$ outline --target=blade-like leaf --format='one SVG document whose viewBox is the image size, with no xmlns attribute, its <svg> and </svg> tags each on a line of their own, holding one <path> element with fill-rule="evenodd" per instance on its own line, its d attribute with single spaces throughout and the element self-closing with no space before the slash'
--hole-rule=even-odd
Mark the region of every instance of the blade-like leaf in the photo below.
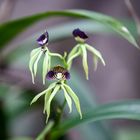
<svg viewBox="0 0 140 140">
<path fill-rule="evenodd" d="M 103 105 L 92 110 L 88 112 L 83 113 L 83 119 L 79 120 L 79 118 L 78 117 L 71 119 L 68 120 L 62 123 L 61 124 L 58 129 L 54 130 L 56 136 L 57 134 L 59 135 L 66 132 L 70 129 L 78 125 L 87 123 L 92 122 L 103 120 L 110 119 L 127 119 L 136 120 L 140 120 L 140 101 L 138 100 L 134 101 L 134 100 L 132 101 L 125 101 Z"/>
<path fill-rule="evenodd" d="M 1 48 L 7 44 L 10 41 L 17 35 L 23 31 L 28 27 L 32 25 L 32 24 L 45 18 L 52 17 L 64 16 L 69 17 L 81 18 L 90 19 L 94 21 L 100 22 L 100 23 L 108 26 L 111 27 L 111 28 L 122 36 L 135 46 L 138 48 L 138 46 L 135 40 L 131 34 L 125 26 L 117 20 L 109 16 L 104 15 L 96 12 L 85 10 L 65 10 L 63 11 L 52 11 L 38 14 L 26 17 L 13 21 L 8 22 L 0 25 L 0 34 L 2 35 L 1 38 L 0 46 Z M 8 30 L 8 32 L 5 31 Z"/>
<path fill-rule="evenodd" d="M 31 73 L 32 78 L 32 82 L 34 85 L 34 76 L 33 67 L 34 63 L 36 60 L 40 52 L 40 51 L 41 50 L 38 49 L 34 50 L 31 52 L 29 64 L 29 68 Z"/>
<path fill-rule="evenodd" d="M 80 47 L 82 51 L 82 58 L 83 56 L 82 60 L 83 66 L 85 73 L 87 81 L 88 79 L 88 68 L 87 55 L 87 51 L 85 45 L 81 45 L 81 47 Z"/>
<path fill-rule="evenodd" d="M 68 94 L 66 90 L 62 84 L 61 87 L 63 89 L 65 98 L 68 104 L 69 108 L 69 114 L 72 110 L 72 102 L 71 98 Z"/>
<path fill-rule="evenodd" d="M 54 97 L 59 90 L 60 89 L 60 85 L 56 85 L 50 96 L 46 105 L 47 117 L 46 122 L 47 124 L 50 114 L 50 110 L 51 102 Z"/>
<path fill-rule="evenodd" d="M 69 94 L 73 100 L 77 109 L 77 110 L 79 113 L 81 120 L 82 118 L 82 112 L 81 111 L 80 102 L 77 96 L 69 86 L 65 84 L 63 84 L 66 90 Z"/>
<path fill-rule="evenodd" d="M 48 91 L 54 88 L 56 84 L 56 82 L 51 84 L 50 84 L 48 88 L 35 96 L 31 102 L 32 105 L 34 102 L 35 102 L 43 95 Z"/>
<path fill-rule="evenodd" d="M 95 55 L 100 59 L 104 66 L 105 66 L 105 62 L 100 52 L 93 47 L 87 44 L 85 44 L 86 48 L 94 54 L 92 55 Z"/>
<path fill-rule="evenodd" d="M 37 58 L 34 64 L 34 76 L 36 76 L 37 70 L 37 66 L 40 59 L 43 53 L 43 51 L 41 51 L 37 57 Z"/>
<path fill-rule="evenodd" d="M 49 62 L 47 61 L 49 61 L 49 57 L 47 51 L 44 55 L 46 55 L 44 57 L 43 66 L 42 73 L 43 83 L 45 86 L 46 73 L 47 75 L 48 70 L 48 66 Z"/>
</svg>

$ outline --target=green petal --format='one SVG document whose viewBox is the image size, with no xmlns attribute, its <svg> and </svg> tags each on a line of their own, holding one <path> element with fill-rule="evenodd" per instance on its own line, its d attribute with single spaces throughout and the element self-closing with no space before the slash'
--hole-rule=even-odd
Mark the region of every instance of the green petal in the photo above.
<svg viewBox="0 0 140 140">
<path fill-rule="evenodd" d="M 63 58 L 60 54 L 56 53 L 49 53 L 50 56 L 55 56 L 61 58 L 59 59 L 63 59 Z"/>
<path fill-rule="evenodd" d="M 39 60 L 43 53 L 43 51 L 41 51 L 37 57 L 37 58 L 34 64 L 34 76 L 36 76 L 37 71 L 37 67 Z"/>
<path fill-rule="evenodd" d="M 44 98 L 44 108 L 43 113 L 45 114 L 46 111 L 47 113 L 47 103 L 49 99 L 53 89 L 51 89 L 47 91 Z"/>
<path fill-rule="evenodd" d="M 69 94 L 73 100 L 77 109 L 78 113 L 79 111 L 80 117 L 82 120 L 82 115 L 81 111 L 80 102 L 77 96 L 69 86 L 65 84 L 63 84 Z"/>
<path fill-rule="evenodd" d="M 42 72 L 43 84 L 45 84 L 46 75 L 48 71 L 48 66 L 49 62 L 47 61 L 49 61 L 49 57 L 47 52 L 46 51 L 43 63 L 43 71 Z"/>
<path fill-rule="evenodd" d="M 48 62 L 48 72 L 51 68 L 51 57 L 49 55 Z"/>
<path fill-rule="evenodd" d="M 35 102 L 43 95 L 48 91 L 54 88 L 56 84 L 56 82 L 54 83 L 52 83 L 47 89 L 36 95 L 33 99 L 30 104 L 33 104 Z"/>
<path fill-rule="evenodd" d="M 72 102 L 71 98 L 68 94 L 64 86 L 62 84 L 61 87 L 63 89 L 65 98 L 68 104 L 69 108 L 69 113 L 71 113 L 72 109 Z"/>
<path fill-rule="evenodd" d="M 72 56 L 68 59 L 67 63 L 69 67 L 69 69 L 70 69 L 73 59 L 74 59 L 80 55 L 81 53 L 81 49 L 78 49 L 77 53 L 76 51 L 75 54 L 71 55 Z"/>
<path fill-rule="evenodd" d="M 82 54 L 83 58 L 82 61 L 84 70 L 86 75 L 86 79 L 88 80 L 88 68 L 87 57 L 87 53 L 85 45 L 81 45 Z"/>
<path fill-rule="evenodd" d="M 32 82 L 34 85 L 34 76 L 33 69 L 32 68 L 35 61 L 38 56 L 40 51 L 41 51 L 40 48 L 36 48 L 38 49 L 33 49 L 35 50 L 31 51 L 29 64 L 29 68 L 31 73 L 32 78 Z"/>
<path fill-rule="evenodd" d="M 46 105 L 47 117 L 46 122 L 47 124 L 50 114 L 50 110 L 51 102 L 54 97 L 59 90 L 60 89 L 60 85 L 56 85 L 50 96 Z"/>
<path fill-rule="evenodd" d="M 94 68 L 95 72 L 97 69 L 98 64 L 98 60 L 99 58 L 95 55 L 93 55 Z"/>
<path fill-rule="evenodd" d="M 87 44 L 85 44 L 86 47 L 89 51 L 93 53 L 93 55 L 95 55 L 100 59 L 104 66 L 105 66 L 105 62 L 100 52 L 93 47 Z"/>
<path fill-rule="evenodd" d="M 76 53 L 79 47 L 79 44 L 74 47 L 73 48 L 70 52 L 68 56 L 68 59 Z"/>
<path fill-rule="evenodd" d="M 68 69 L 70 69 L 72 62 L 72 60 L 78 56 L 79 55 L 79 51 L 77 55 L 77 53 L 79 46 L 79 44 L 75 46 L 71 51 L 68 56 L 67 65 L 68 63 Z"/>
</svg>

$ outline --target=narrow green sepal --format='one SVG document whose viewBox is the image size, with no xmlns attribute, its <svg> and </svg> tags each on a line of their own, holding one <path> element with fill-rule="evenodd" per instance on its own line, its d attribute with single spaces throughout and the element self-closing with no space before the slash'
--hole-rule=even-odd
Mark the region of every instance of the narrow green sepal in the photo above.
<svg viewBox="0 0 140 140">
<path fill-rule="evenodd" d="M 68 94 L 69 92 L 69 94 L 73 100 L 75 104 L 76 107 L 81 119 L 82 119 L 82 114 L 81 110 L 80 103 L 79 99 L 72 89 L 67 85 L 63 83 L 64 86 L 67 92 Z"/>
<path fill-rule="evenodd" d="M 87 55 L 87 51 L 85 45 L 83 45 L 85 44 L 81 45 L 82 55 L 83 56 L 82 61 L 84 70 L 86 75 L 86 79 L 88 80 L 88 68 Z"/>
<path fill-rule="evenodd" d="M 100 60 L 105 67 L 105 62 L 101 54 L 98 50 L 91 46 L 87 44 L 85 44 L 86 47 L 92 54 L 97 56 Z"/>
<path fill-rule="evenodd" d="M 64 95 L 66 100 L 69 107 L 69 113 L 73 112 L 72 111 L 72 102 L 71 98 L 67 92 L 64 86 L 62 84 L 61 86 L 62 90 L 64 91 Z"/>
<path fill-rule="evenodd" d="M 30 55 L 29 68 L 31 73 L 32 79 L 32 83 L 34 84 L 35 83 L 34 80 L 34 75 L 33 66 L 41 50 L 39 49 L 41 48 L 37 48 L 37 49 L 32 50 Z"/>
<path fill-rule="evenodd" d="M 46 104 L 46 109 L 47 115 L 46 122 L 47 124 L 50 114 L 50 108 L 52 99 L 54 98 L 56 94 L 59 90 L 60 89 L 60 85 L 56 85 L 54 89 L 49 97 L 48 102 Z"/>
<path fill-rule="evenodd" d="M 42 75 L 43 81 L 43 85 L 45 85 L 46 75 L 49 69 L 48 70 L 49 60 L 49 56 L 47 52 L 43 55 L 45 55 L 44 58 L 43 64 Z"/>
</svg>

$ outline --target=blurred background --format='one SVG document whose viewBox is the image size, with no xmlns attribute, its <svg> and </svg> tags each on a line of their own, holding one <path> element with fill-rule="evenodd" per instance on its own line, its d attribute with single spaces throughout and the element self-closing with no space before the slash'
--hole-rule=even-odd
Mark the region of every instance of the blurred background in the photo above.
<svg viewBox="0 0 140 140">
<path fill-rule="evenodd" d="M 20 137 L 36 137 L 40 131 L 44 128 L 45 124 L 44 125 L 45 118 L 42 112 L 42 107 L 43 103 L 40 101 L 37 105 L 29 106 L 30 102 L 33 96 L 44 89 L 38 76 L 37 80 L 37 84 L 32 86 L 30 73 L 28 67 L 29 55 L 31 50 L 37 46 L 36 39 L 38 35 L 48 29 L 53 35 L 58 27 L 64 27 L 61 25 L 67 24 L 70 26 L 74 22 L 77 27 L 79 23 L 84 29 L 87 25 L 83 21 L 77 20 L 73 20 L 70 18 L 52 18 L 48 21 L 43 20 L 29 28 L 13 40 L 5 47 L 0 51 L 0 140 L 6 140 L 8 136 L 9 138 Z M 85 95 L 89 92 L 89 100 L 91 100 L 93 106 L 98 104 L 102 104 L 120 100 L 135 99 L 140 98 L 140 79 L 139 75 L 140 67 L 139 63 L 140 57 L 140 52 L 125 40 L 103 27 L 103 31 L 97 25 L 96 31 L 89 35 L 88 43 L 94 46 L 99 50 L 100 50 L 106 62 L 106 66 L 104 68 L 100 63 L 96 72 L 93 71 L 93 66 L 91 57 L 89 54 L 89 81 L 85 80 L 84 74 L 81 63 L 80 58 L 74 61 L 72 72 L 76 75 L 71 78 L 77 85 L 77 92 L 83 91 Z M 99 12 L 116 18 L 123 22 L 130 30 L 135 37 L 139 42 L 139 37 L 135 23 L 129 8 L 124 1 L 120 0 L 76 0 L 67 1 L 63 0 L 59 1 L 49 0 L 0 0 L 0 24 L 15 19 L 51 10 L 78 9 L 85 9 Z M 113 139 L 118 140 L 140 140 L 140 122 L 134 121 L 118 120 L 120 121 L 114 121 L 102 122 L 103 128 L 101 128 L 100 124 L 90 124 L 90 130 L 91 132 L 84 134 L 86 127 L 71 130 L 68 137 L 72 139 L 105 140 Z M 57 41 L 51 42 L 49 46 L 53 51 L 62 53 L 71 49 L 71 47 L 75 45 L 75 40 L 71 37 Z M 132 4 L 136 14 L 140 17 L 140 7 L 139 9 L 140 1 L 138 0 L 133 0 Z M 8 58 L 3 60 L 3 56 L 7 56 L 8 53 Z M 86 110 L 86 106 L 84 103 L 83 105 Z M 29 41 L 31 37 L 32 41 Z M 28 51 L 25 49 L 28 48 Z M 78 96 L 80 96 L 79 92 Z"/>
</svg>

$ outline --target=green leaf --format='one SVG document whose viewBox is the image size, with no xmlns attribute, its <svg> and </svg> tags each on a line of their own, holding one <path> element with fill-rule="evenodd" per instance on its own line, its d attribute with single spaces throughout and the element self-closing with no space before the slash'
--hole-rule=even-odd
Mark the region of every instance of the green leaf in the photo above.
<svg viewBox="0 0 140 140">
<path fill-rule="evenodd" d="M 63 89 L 65 98 L 68 104 L 70 112 L 69 110 L 69 113 L 71 113 L 72 109 L 72 102 L 71 98 L 68 94 L 66 90 L 62 84 L 61 87 Z"/>
<path fill-rule="evenodd" d="M 105 62 L 100 52 L 93 47 L 87 44 L 85 44 L 86 48 L 91 52 L 92 52 L 93 55 L 95 55 L 100 59 L 104 66 L 105 66 Z"/>
<path fill-rule="evenodd" d="M 37 58 L 34 64 L 34 76 L 36 76 L 37 70 L 37 66 L 40 59 L 43 53 L 43 51 L 41 51 L 37 57 Z"/>
<path fill-rule="evenodd" d="M 31 52 L 29 64 L 29 68 L 31 73 L 32 78 L 32 82 L 34 85 L 34 77 L 33 68 L 32 70 L 33 66 L 33 65 L 37 58 L 40 52 L 40 49 L 39 51 L 40 48 L 38 48 L 31 51 Z"/>
<path fill-rule="evenodd" d="M 32 105 L 34 102 L 35 102 L 43 95 L 48 91 L 54 88 L 56 84 L 56 82 L 55 82 L 51 84 L 50 84 L 48 88 L 35 96 L 31 102 Z"/>
<path fill-rule="evenodd" d="M 135 40 L 131 34 L 125 26 L 117 20 L 109 16 L 95 12 L 86 10 L 66 10 L 62 11 L 51 11 L 38 14 L 26 17 L 16 20 L 5 23 L 0 25 L 0 34 L 2 35 L 1 38 L 0 46 L 1 48 L 11 41 L 14 37 L 26 29 L 26 28 L 30 26 L 34 23 L 43 19 L 51 17 L 56 17 L 60 16 L 71 17 L 79 18 L 90 19 L 94 21 L 96 21 L 102 24 L 106 25 L 110 27 L 115 31 L 126 39 L 131 43 L 138 48 L 139 48 Z"/>
<path fill-rule="evenodd" d="M 64 86 L 66 90 L 69 94 L 73 100 L 77 109 L 77 110 L 79 113 L 81 120 L 82 118 L 82 114 L 80 104 L 80 102 L 77 96 L 69 86 L 63 83 Z"/>
<path fill-rule="evenodd" d="M 88 112 L 83 113 L 83 119 L 80 120 L 78 117 L 72 118 L 62 123 L 61 124 L 57 130 L 57 128 L 55 129 L 54 130 L 55 135 L 59 134 L 57 135 L 63 134 L 68 131 L 68 130 L 81 124 L 103 120 L 110 119 L 127 119 L 136 120 L 140 120 L 140 101 L 138 100 L 135 100 L 131 101 L 124 101 L 102 105 Z"/>
<path fill-rule="evenodd" d="M 60 85 L 56 85 L 50 96 L 46 105 L 47 117 L 46 122 L 47 124 L 50 114 L 50 110 L 51 102 L 54 97 L 59 90 L 60 89 Z"/>
<path fill-rule="evenodd" d="M 49 58 L 47 51 L 44 55 L 46 55 L 44 57 L 43 66 L 42 73 L 43 83 L 45 86 L 45 83 L 46 75 L 49 69 L 48 70 Z"/>
<path fill-rule="evenodd" d="M 83 56 L 82 60 L 83 66 L 85 73 L 87 81 L 88 79 L 88 68 L 87 55 L 87 51 L 85 45 L 81 45 L 81 47 L 80 47 L 82 51 L 82 58 Z"/>
</svg>

